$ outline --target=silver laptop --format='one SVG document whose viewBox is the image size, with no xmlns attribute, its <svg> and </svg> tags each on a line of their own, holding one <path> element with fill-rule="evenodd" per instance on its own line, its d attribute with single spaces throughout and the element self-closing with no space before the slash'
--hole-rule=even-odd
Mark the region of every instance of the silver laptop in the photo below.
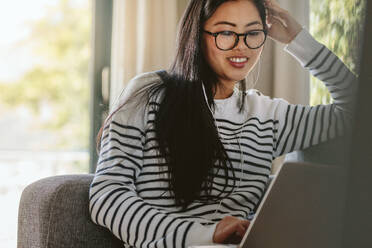
<svg viewBox="0 0 372 248">
<path fill-rule="evenodd" d="M 239 245 L 217 245 L 208 247 L 229 247 L 252 248 L 326 248 L 341 247 L 341 238 L 343 218 L 343 211 L 345 203 L 345 169 L 337 166 L 298 162 L 287 162 L 280 169 L 277 175 L 270 185 L 256 212 L 255 216 L 246 232 L 244 237 Z M 199 247 L 206 247 L 208 246 L 196 246 Z"/>
</svg>

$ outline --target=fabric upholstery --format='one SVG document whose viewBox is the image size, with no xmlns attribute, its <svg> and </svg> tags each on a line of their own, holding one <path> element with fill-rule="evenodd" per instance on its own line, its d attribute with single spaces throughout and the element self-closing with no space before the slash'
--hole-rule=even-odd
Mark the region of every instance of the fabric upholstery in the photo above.
<svg viewBox="0 0 372 248">
<path fill-rule="evenodd" d="M 23 191 L 19 208 L 18 227 L 18 248 L 25 248 L 36 247 L 45 248 L 80 247 L 103 247 L 110 248 L 123 247 L 121 241 L 114 236 L 106 229 L 95 224 L 90 220 L 90 216 L 88 208 L 88 193 L 89 185 L 93 179 L 93 175 L 83 174 L 85 175 L 72 175 L 56 176 L 42 179 L 30 185 Z"/>
</svg>

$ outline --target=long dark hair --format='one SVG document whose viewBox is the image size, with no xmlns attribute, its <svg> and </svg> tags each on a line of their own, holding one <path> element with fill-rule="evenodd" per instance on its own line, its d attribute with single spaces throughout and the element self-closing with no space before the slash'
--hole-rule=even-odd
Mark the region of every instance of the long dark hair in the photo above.
<svg viewBox="0 0 372 248">
<path fill-rule="evenodd" d="M 202 88 L 202 83 L 204 84 L 209 105 L 214 109 L 215 105 L 213 100 L 218 81 L 216 73 L 212 70 L 202 54 L 202 26 L 210 18 L 220 5 L 230 0 L 190 0 L 187 8 L 184 13 L 179 25 L 177 40 L 176 54 L 169 70 L 159 74 L 163 82 L 149 88 L 146 95 L 147 106 L 152 98 L 157 97 L 160 92 L 164 93 L 160 103 L 156 108 L 154 127 L 160 155 L 165 158 L 170 182 L 170 189 L 177 204 L 185 208 L 193 201 L 197 199 L 202 199 L 208 201 L 213 201 L 225 193 L 232 193 L 232 187 L 227 191 L 229 178 L 233 178 L 235 186 L 236 178 L 232 170 L 229 176 L 229 169 L 232 165 L 220 139 L 212 116 L 205 101 Z M 226 183 L 219 195 L 215 197 L 211 196 L 212 185 L 215 173 L 213 167 L 223 170 Z M 266 28 L 266 15 L 263 0 L 252 0 L 259 12 L 265 30 Z M 240 103 L 240 111 L 243 111 L 245 95 L 243 94 Z M 245 83 L 240 81 L 240 89 L 245 93 Z"/>
</svg>

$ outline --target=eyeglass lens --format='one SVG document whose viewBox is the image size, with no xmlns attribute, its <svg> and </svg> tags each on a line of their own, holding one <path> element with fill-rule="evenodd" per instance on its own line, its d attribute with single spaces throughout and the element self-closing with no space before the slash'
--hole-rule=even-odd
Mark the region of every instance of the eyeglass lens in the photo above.
<svg viewBox="0 0 372 248">
<path fill-rule="evenodd" d="M 238 39 L 238 35 L 233 32 L 228 31 L 220 33 L 216 36 L 216 43 L 217 47 L 223 50 L 229 50 L 234 48 L 237 44 Z M 265 40 L 265 34 L 262 30 L 258 30 L 256 31 L 251 31 L 246 34 L 246 43 L 248 47 L 253 49 L 257 48 L 261 46 Z"/>
</svg>

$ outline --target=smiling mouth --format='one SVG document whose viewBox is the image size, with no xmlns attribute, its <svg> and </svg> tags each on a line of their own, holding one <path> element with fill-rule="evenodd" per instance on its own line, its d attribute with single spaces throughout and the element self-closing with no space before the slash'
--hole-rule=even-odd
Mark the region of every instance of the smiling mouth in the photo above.
<svg viewBox="0 0 372 248">
<path fill-rule="evenodd" d="M 232 62 L 237 63 L 243 63 L 249 60 L 248 59 L 247 57 L 229 57 L 231 58 L 227 58 Z"/>
<path fill-rule="evenodd" d="M 244 68 L 249 59 L 248 57 L 244 56 L 233 56 L 235 57 L 230 57 L 226 59 L 229 61 L 230 65 L 234 67 L 235 68 L 241 69 Z"/>
</svg>

